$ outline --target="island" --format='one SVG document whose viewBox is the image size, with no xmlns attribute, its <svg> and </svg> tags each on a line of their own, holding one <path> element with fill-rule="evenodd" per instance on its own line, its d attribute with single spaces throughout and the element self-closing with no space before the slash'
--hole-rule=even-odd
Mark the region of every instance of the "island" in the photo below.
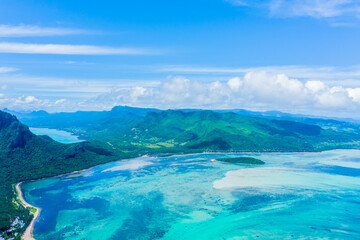
<svg viewBox="0 0 360 240">
<path fill-rule="evenodd" d="M 0 111 L 0 238 L 19 240 L 32 235 L 24 234 L 30 225 L 28 233 L 31 233 L 32 221 L 40 212 L 20 204 L 15 204 L 16 194 L 14 187 L 17 183 L 50 177 L 90 168 L 94 166 L 114 161 L 139 157 L 144 155 L 155 156 L 169 156 L 183 154 L 210 153 L 242 153 L 244 157 L 213 160 L 237 164 L 252 164 L 256 165 L 265 164 L 260 160 L 247 157 L 246 153 L 283 152 L 317 152 L 334 149 L 360 149 L 360 126 L 326 119 L 295 121 L 246 116 L 231 112 L 203 110 L 161 110 L 118 106 L 109 111 L 99 111 L 59 113 L 36 112 L 24 113 L 19 113 Z M 30 131 L 29 126 L 33 128 L 44 128 L 61 130 L 69 132 L 78 136 L 85 141 L 69 144 L 60 143 L 47 136 L 36 135 Z"/>
<path fill-rule="evenodd" d="M 247 164 L 256 165 L 261 165 L 265 164 L 265 162 L 261 160 L 251 157 L 236 157 L 234 158 L 223 158 L 217 159 L 215 160 L 220 161 L 230 163 Z"/>
</svg>

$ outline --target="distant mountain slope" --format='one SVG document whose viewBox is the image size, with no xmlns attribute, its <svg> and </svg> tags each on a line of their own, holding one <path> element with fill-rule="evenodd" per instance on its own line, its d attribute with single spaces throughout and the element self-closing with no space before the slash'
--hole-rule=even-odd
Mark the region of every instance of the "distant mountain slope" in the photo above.
<svg viewBox="0 0 360 240">
<path fill-rule="evenodd" d="M 147 108 L 137 108 L 125 106 L 118 106 L 109 111 L 80 111 L 72 113 L 48 113 L 44 111 L 24 112 L 17 112 L 6 109 L 3 110 L 16 116 L 25 124 L 32 127 L 44 127 L 69 130 L 73 131 L 75 129 L 79 130 L 89 128 L 114 119 L 120 120 L 125 118 L 128 120 L 132 119 L 136 120 L 144 118 L 147 112 L 161 112 L 162 110 Z M 341 132 L 346 132 L 351 133 L 356 132 L 360 132 L 360 120 L 348 119 L 335 119 L 323 117 L 319 117 L 297 114 L 292 114 L 275 111 L 258 112 L 240 109 L 233 109 L 231 110 L 214 110 L 214 112 L 222 113 L 231 112 L 244 116 L 270 119 L 294 121 L 313 125 L 317 125 L 325 129 L 330 129 Z M 186 112 L 202 111 L 201 109 L 182 109 L 179 111 Z"/>
<path fill-rule="evenodd" d="M 263 118 L 271 119 L 282 120 L 294 121 L 308 124 L 317 125 L 321 127 L 326 129 L 330 128 L 337 131 L 342 132 L 360 132 L 360 120 L 336 118 L 320 117 L 306 115 L 285 113 L 277 111 L 272 111 L 258 112 L 240 109 L 234 109 L 232 110 L 217 110 L 217 112 L 233 112 L 243 116 L 247 116 Z"/>
<path fill-rule="evenodd" d="M 157 112 L 161 110 L 154 109 L 136 108 L 124 106 L 118 106 L 109 111 L 86 111 L 68 112 L 52 113 L 48 113 L 44 111 L 35 111 L 28 113 L 23 113 L 6 110 L 15 115 L 25 124 L 32 127 L 43 127 L 59 129 L 80 128 L 88 128 L 115 118 L 120 118 L 131 117 L 135 119 L 144 117 L 148 111 Z"/>
</svg>

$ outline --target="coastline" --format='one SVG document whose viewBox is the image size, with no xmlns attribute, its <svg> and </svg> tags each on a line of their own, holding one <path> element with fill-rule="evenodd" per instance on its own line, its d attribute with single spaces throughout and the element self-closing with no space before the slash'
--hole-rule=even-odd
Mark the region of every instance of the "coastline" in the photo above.
<svg viewBox="0 0 360 240">
<path fill-rule="evenodd" d="M 17 183 L 15 188 L 17 192 L 18 197 L 21 202 L 22 205 L 26 208 L 35 208 L 36 210 L 35 215 L 34 213 L 33 218 L 32 220 L 26 229 L 21 238 L 23 240 L 35 240 L 35 238 L 33 236 L 33 232 L 34 224 L 40 213 L 41 209 L 31 205 L 24 200 L 22 191 L 20 185 L 24 182 L 20 182 L 18 183 Z"/>
</svg>

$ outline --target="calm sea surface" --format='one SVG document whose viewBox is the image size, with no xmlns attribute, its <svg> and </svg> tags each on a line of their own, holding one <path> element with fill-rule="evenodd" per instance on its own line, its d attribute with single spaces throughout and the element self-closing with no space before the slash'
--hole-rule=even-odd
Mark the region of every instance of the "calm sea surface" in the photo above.
<svg viewBox="0 0 360 240">
<path fill-rule="evenodd" d="M 73 143 L 81 142 L 85 140 L 82 140 L 78 139 L 78 137 L 69 132 L 64 131 L 55 129 L 41 128 L 30 128 L 30 131 L 37 135 L 46 135 L 52 138 L 52 139 L 61 143 L 62 143 L 68 144 Z"/>
<path fill-rule="evenodd" d="M 350 150 L 338 150 L 319 153 L 247 154 L 203 154 L 158 158 L 146 157 L 104 164 L 77 174 L 67 175 L 23 184 L 24 197 L 28 202 L 42 209 L 40 216 L 35 224 L 34 235 L 37 240 L 62 239 L 80 240 L 135 239 L 170 239 L 174 240 L 187 239 L 205 240 L 214 239 L 352 239 L 360 239 L 360 151 Z M 265 161 L 265 166 L 250 166 L 210 161 L 216 157 L 253 156 Z"/>
</svg>

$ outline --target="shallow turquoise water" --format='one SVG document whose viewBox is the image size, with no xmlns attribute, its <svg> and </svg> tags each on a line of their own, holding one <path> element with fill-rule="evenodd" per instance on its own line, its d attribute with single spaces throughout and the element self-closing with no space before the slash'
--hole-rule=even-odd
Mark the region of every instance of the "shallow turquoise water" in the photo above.
<svg viewBox="0 0 360 240">
<path fill-rule="evenodd" d="M 37 135 L 46 135 L 52 138 L 52 139 L 61 143 L 69 144 L 74 143 L 81 142 L 85 140 L 80 140 L 78 137 L 69 132 L 64 131 L 55 129 L 41 128 L 30 128 L 31 132 L 32 132 Z"/>
<path fill-rule="evenodd" d="M 145 157 L 102 165 L 80 173 L 23 184 L 24 197 L 30 203 L 43 209 L 35 225 L 34 232 L 35 239 L 87 239 L 91 240 L 108 239 L 234 239 L 360 239 L 360 151 L 339 150 L 320 153 L 245 154 L 206 154 L 179 156 L 160 158 Z M 266 162 L 264 166 L 248 166 L 211 161 L 211 159 L 239 155 L 254 156 Z"/>
</svg>

